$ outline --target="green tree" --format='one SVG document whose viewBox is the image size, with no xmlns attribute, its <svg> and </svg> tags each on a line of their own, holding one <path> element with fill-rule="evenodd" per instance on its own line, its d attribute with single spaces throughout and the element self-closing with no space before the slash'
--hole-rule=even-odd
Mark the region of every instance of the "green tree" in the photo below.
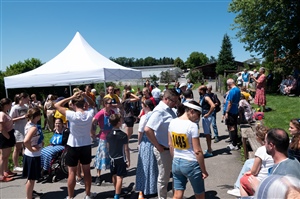
<svg viewBox="0 0 300 199">
<path fill-rule="evenodd" d="M 194 84 L 202 81 L 204 77 L 201 71 L 194 69 L 195 70 L 190 70 L 190 71 L 187 76 L 186 78 L 192 80 L 190 81 L 194 83 Z"/>
<path fill-rule="evenodd" d="M 213 63 L 217 62 L 217 60 L 214 56 L 210 56 L 210 58 L 208 62 L 209 63 Z"/>
<path fill-rule="evenodd" d="M 0 90 L 2 94 L 3 92 L 3 98 L 4 96 L 5 91 L 4 82 L 4 77 L 15 75 L 27 72 L 36 68 L 42 65 L 43 64 L 40 59 L 32 58 L 31 59 L 27 59 L 23 61 L 25 62 L 18 61 L 20 62 L 11 65 L 7 67 L 5 72 L 0 72 Z M 33 81 L 35 80 L 30 80 Z"/>
<path fill-rule="evenodd" d="M 27 72 L 36 68 L 42 65 L 42 64 L 41 60 L 34 58 L 30 58 L 32 59 L 28 59 L 24 60 L 24 62 L 19 61 L 18 63 L 13 64 L 8 67 L 4 73 L 5 76 L 17 75 L 18 74 Z"/>
<path fill-rule="evenodd" d="M 262 55 L 267 62 L 273 62 L 280 68 L 286 68 L 286 66 L 296 66 L 300 64 L 300 1 L 298 0 L 232 0 L 229 7 L 229 11 L 236 14 L 234 21 L 233 28 L 238 30 L 236 35 L 245 45 L 246 50 Z"/>
<path fill-rule="evenodd" d="M 170 83 L 172 80 L 172 76 L 169 71 L 162 71 L 160 75 L 161 75 L 160 80 L 161 83 Z"/>
<path fill-rule="evenodd" d="M 185 69 L 186 67 L 182 59 L 178 57 L 174 60 L 174 67 L 177 67 L 181 69 Z"/>
<path fill-rule="evenodd" d="M 150 75 L 150 79 L 152 83 L 156 83 L 159 79 L 160 78 L 155 75 Z"/>
<path fill-rule="evenodd" d="M 216 73 L 219 74 L 223 74 L 224 72 L 224 70 L 236 70 L 237 67 L 234 61 L 234 58 L 232 52 L 232 45 L 229 37 L 226 33 L 223 38 L 221 49 L 219 53 L 216 69 Z"/>
<path fill-rule="evenodd" d="M 203 65 L 208 63 L 209 60 L 207 56 L 206 55 L 206 54 L 199 52 L 192 52 L 188 58 L 187 57 L 186 66 L 189 68 L 194 68 L 194 67 Z"/>
</svg>

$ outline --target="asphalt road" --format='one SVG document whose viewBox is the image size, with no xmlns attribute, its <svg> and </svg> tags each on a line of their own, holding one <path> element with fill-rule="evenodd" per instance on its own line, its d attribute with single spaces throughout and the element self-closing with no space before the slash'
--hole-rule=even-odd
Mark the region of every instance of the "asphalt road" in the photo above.
<svg viewBox="0 0 300 199">
<path fill-rule="evenodd" d="M 221 121 L 221 114 L 217 113 L 217 123 L 221 140 L 219 143 L 212 143 L 213 152 L 214 156 L 210 158 L 206 158 L 205 162 L 209 177 L 205 180 L 206 198 L 211 199 L 225 199 L 234 198 L 226 193 L 228 189 L 232 189 L 235 181 L 242 166 L 240 151 L 229 152 L 226 147 L 225 139 L 228 139 L 228 132 L 225 131 L 225 125 Z M 43 183 L 36 183 L 34 189 L 45 194 L 40 198 L 44 199 L 64 199 L 67 195 L 67 184 L 66 179 L 64 179 L 54 183 L 47 182 Z M 26 198 L 25 191 L 25 186 L 26 180 L 17 176 L 14 181 L 6 183 L 0 183 L 0 199 L 9 199 Z M 134 191 L 125 196 L 125 198 L 137 199 L 139 195 L 134 192 L 135 178 L 138 151 L 134 150 L 131 154 L 131 166 L 128 171 L 128 176 L 124 178 L 123 185 L 123 190 Z M 91 191 L 97 193 L 96 199 L 114 198 L 114 189 L 113 185 L 110 181 L 109 170 L 102 172 L 104 181 L 101 186 L 92 185 Z M 130 141 L 130 149 L 137 149 L 137 123 L 134 127 L 134 133 Z M 76 185 L 75 190 L 76 198 L 85 198 L 84 187 Z M 184 198 L 194 198 L 193 190 L 188 182 L 187 188 L 184 194 Z M 203 150 L 207 149 L 205 138 L 201 136 L 201 145 Z M 172 198 L 171 182 L 170 181 L 169 186 L 168 198 Z M 96 169 L 91 169 L 92 175 L 96 177 Z M 199 94 L 195 91 L 194 93 L 195 99 L 199 99 Z M 93 156 L 96 152 L 96 146 L 93 149 Z M 214 89 L 216 85 L 212 82 L 208 82 L 212 84 Z M 93 183 L 96 180 L 93 176 Z M 219 94 L 219 99 L 224 99 L 220 96 Z M 203 132 L 201 128 L 200 132 Z M 91 165 L 93 165 L 93 160 Z"/>
</svg>

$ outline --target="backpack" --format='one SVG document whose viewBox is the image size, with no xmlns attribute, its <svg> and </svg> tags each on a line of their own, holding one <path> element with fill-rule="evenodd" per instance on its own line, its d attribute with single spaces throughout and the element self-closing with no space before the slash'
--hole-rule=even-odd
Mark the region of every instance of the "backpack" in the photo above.
<svg viewBox="0 0 300 199">
<path fill-rule="evenodd" d="M 215 93 L 212 100 L 214 103 L 215 104 L 217 103 L 219 105 L 215 105 L 215 110 L 216 113 L 220 111 L 221 109 L 221 103 L 216 94 Z"/>
</svg>

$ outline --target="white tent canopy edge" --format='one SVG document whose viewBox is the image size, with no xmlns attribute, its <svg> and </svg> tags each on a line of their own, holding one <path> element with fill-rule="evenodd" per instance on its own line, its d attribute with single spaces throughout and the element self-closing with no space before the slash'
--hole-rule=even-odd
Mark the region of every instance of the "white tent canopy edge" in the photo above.
<svg viewBox="0 0 300 199">
<path fill-rule="evenodd" d="M 48 62 L 37 68 L 31 71 L 17 75 L 6 77 L 4 78 L 6 93 L 7 95 L 7 89 L 37 87 L 58 86 L 75 85 L 111 81 L 115 81 L 137 79 L 142 79 L 142 72 L 139 70 L 131 69 L 120 65 L 103 56 L 90 46 L 81 35 L 78 31 L 72 40 L 64 50 Z"/>
</svg>

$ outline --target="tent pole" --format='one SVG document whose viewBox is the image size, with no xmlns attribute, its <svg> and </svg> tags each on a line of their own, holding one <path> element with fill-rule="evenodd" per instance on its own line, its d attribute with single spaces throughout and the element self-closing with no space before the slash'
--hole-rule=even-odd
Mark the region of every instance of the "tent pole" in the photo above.
<svg viewBox="0 0 300 199">
<path fill-rule="evenodd" d="M 8 97 L 8 95 L 7 88 L 5 88 L 6 96 L 7 99 Z"/>
<path fill-rule="evenodd" d="M 72 96 L 72 92 L 71 85 L 69 85 L 70 95 L 71 96 Z"/>
<path fill-rule="evenodd" d="M 107 91 L 106 86 L 106 81 L 104 81 L 104 91 L 106 96 L 107 92 L 106 89 Z"/>
</svg>

